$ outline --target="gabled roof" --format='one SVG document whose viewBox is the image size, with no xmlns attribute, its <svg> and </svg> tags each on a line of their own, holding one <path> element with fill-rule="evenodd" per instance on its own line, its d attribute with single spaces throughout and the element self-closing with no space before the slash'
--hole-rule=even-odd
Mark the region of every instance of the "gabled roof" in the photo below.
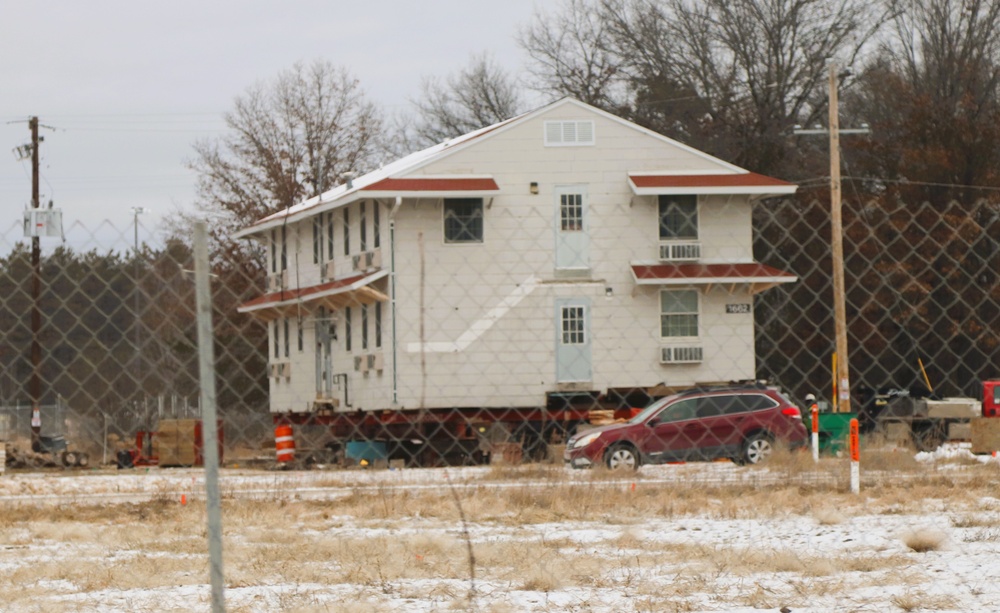
<svg viewBox="0 0 1000 613">
<path fill-rule="evenodd" d="M 437 176 L 407 176 L 423 167 L 452 155 L 474 144 L 563 106 L 573 106 L 631 129 L 703 159 L 717 168 L 710 176 L 727 177 L 761 177 L 694 148 L 572 98 L 563 98 L 545 106 L 493 125 L 477 130 L 408 155 L 310 199 L 262 219 L 235 234 L 235 239 L 262 232 L 285 223 L 290 223 L 366 198 L 395 197 L 473 197 L 497 194 L 500 189 L 491 175 Z M 766 193 L 792 193 L 796 187 L 773 179 L 783 191 Z M 669 172 L 660 173 L 632 172 L 629 179 L 649 175 L 668 176 Z M 731 190 L 725 193 L 763 193 Z M 635 190 L 635 181 L 630 181 Z"/>
</svg>

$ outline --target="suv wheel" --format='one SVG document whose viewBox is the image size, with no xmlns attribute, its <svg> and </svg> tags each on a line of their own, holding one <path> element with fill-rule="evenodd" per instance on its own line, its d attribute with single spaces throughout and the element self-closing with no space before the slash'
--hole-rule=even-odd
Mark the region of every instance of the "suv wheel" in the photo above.
<svg viewBox="0 0 1000 613">
<path fill-rule="evenodd" d="M 605 457 L 605 464 L 611 470 L 638 470 L 640 463 L 639 455 L 635 448 L 629 445 L 616 445 L 609 450 Z"/>
<path fill-rule="evenodd" d="M 764 461 L 770 456 L 773 451 L 773 444 L 770 437 L 764 433 L 755 433 L 746 440 L 743 447 L 743 451 L 740 459 L 742 464 L 749 465 L 755 465 Z"/>
</svg>

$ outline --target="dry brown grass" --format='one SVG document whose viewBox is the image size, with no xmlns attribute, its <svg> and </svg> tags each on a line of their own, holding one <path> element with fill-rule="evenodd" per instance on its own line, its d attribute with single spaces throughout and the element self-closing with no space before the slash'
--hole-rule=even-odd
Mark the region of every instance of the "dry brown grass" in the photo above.
<svg viewBox="0 0 1000 613">
<path fill-rule="evenodd" d="M 506 467 L 491 469 L 484 485 L 455 490 L 473 530 L 476 579 L 496 592 L 608 589 L 633 593 L 635 610 L 682 611 L 703 608 L 696 596 L 713 593 L 721 578 L 728 582 L 731 602 L 750 607 L 776 608 L 890 580 L 897 585 L 919 585 L 913 555 L 861 549 L 828 556 L 776 545 L 737 546 L 692 536 L 681 543 L 654 538 L 645 524 L 649 519 L 781 520 L 833 527 L 854 516 L 884 513 L 904 515 L 954 508 L 952 526 L 966 531 L 962 540 L 1000 541 L 1000 533 L 978 513 L 992 513 L 980 501 L 995 494 L 994 482 L 971 466 L 967 476 L 901 478 L 855 497 L 837 487 L 806 486 L 794 479 L 787 485 L 646 482 L 637 475 L 635 488 L 602 474 L 576 482 L 548 466 L 537 468 Z M 384 610 L 390 601 L 433 598 L 438 610 L 468 610 L 468 552 L 459 528 L 459 511 L 448 487 L 415 489 L 386 487 L 356 488 L 334 501 L 298 501 L 284 485 L 280 494 L 255 500 L 232 497 L 223 500 L 227 581 L 230 589 L 276 586 L 277 598 L 259 606 L 231 606 L 231 610 L 329 610 L 329 602 L 317 597 L 314 585 L 337 590 L 344 605 L 335 610 Z M 9 569 L 0 578 L 0 597 L 14 610 L 23 610 L 22 585 L 43 581 L 63 581 L 49 591 L 68 594 L 167 588 L 205 583 L 207 575 L 204 504 L 194 502 L 182 507 L 168 487 L 144 504 L 71 505 L 62 507 L 11 506 L 0 517 L 0 566 Z M 773 465 L 750 472 L 807 475 L 816 468 L 809 456 L 777 453 Z M 563 532 L 550 537 L 542 525 L 569 522 L 601 529 L 605 537 L 583 541 Z M 931 538 L 933 530 L 918 530 L 902 540 L 914 552 L 940 550 L 946 540 Z M 947 608 L 947 600 L 916 592 L 921 598 L 893 601 L 896 608 Z M 786 589 L 780 595 L 757 587 L 757 577 L 777 578 Z M 63 560 L 50 553 L 70 546 L 79 557 Z M 504 611 L 504 602 L 495 598 L 481 610 Z M 515 486 L 498 488 L 494 482 L 503 480 Z"/>
<path fill-rule="evenodd" d="M 909 549 L 918 553 L 923 553 L 933 551 L 939 551 L 945 548 L 949 539 L 948 535 L 942 531 L 938 529 L 930 527 L 919 527 L 906 532 L 902 537 L 903 542 Z"/>
</svg>

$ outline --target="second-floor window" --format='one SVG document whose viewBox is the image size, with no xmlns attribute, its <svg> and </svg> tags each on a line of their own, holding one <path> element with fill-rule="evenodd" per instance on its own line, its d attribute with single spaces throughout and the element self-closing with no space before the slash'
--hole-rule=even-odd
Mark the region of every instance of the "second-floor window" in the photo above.
<svg viewBox="0 0 1000 613">
<path fill-rule="evenodd" d="M 698 238 L 698 215 L 697 196 L 691 195 L 660 195 L 659 200 L 659 239 L 664 240 L 693 240 Z"/>
<path fill-rule="evenodd" d="M 476 243 L 483 242 L 483 200 L 479 198 L 444 199 L 444 235 L 445 243 Z"/>
<path fill-rule="evenodd" d="M 359 247 L 362 252 L 367 251 L 366 202 L 361 202 L 359 206 L 359 228 L 360 236 Z"/>
<path fill-rule="evenodd" d="M 323 219 L 321 214 L 313 218 L 313 263 L 319 263 L 322 261 L 323 251 L 323 247 L 322 243 L 323 237 Z"/>
<path fill-rule="evenodd" d="M 350 255 L 350 220 L 349 209 L 345 206 L 343 213 L 343 233 L 344 255 Z"/>
</svg>

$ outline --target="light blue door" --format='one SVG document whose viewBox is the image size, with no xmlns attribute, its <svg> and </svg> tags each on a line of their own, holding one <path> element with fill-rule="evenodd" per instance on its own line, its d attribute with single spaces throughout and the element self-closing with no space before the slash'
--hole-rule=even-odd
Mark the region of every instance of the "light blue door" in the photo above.
<svg viewBox="0 0 1000 613">
<path fill-rule="evenodd" d="M 588 382 L 592 380 L 591 346 L 589 325 L 590 311 L 590 301 L 586 298 L 572 298 L 570 299 L 557 299 L 555 311 L 556 325 L 556 368 L 557 382 L 563 383 L 574 382 Z"/>
<path fill-rule="evenodd" d="M 589 270 L 589 224 L 587 218 L 587 191 L 585 185 L 568 185 L 555 187 L 556 268 L 567 270 Z"/>
</svg>

